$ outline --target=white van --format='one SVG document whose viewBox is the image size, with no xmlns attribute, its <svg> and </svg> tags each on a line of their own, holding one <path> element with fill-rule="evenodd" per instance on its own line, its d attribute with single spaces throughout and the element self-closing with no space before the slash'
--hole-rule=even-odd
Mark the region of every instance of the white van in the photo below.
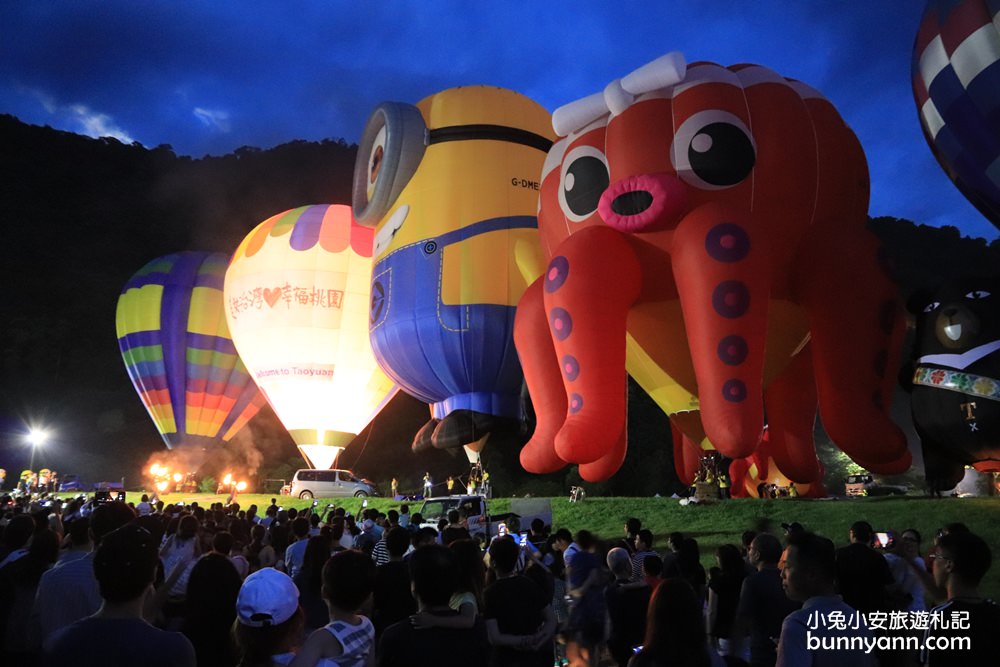
<svg viewBox="0 0 1000 667">
<path fill-rule="evenodd" d="M 305 499 L 324 497 L 357 497 L 378 496 L 374 483 L 358 477 L 348 470 L 330 469 L 301 469 L 296 471 L 290 486 L 290 496 Z"/>
</svg>

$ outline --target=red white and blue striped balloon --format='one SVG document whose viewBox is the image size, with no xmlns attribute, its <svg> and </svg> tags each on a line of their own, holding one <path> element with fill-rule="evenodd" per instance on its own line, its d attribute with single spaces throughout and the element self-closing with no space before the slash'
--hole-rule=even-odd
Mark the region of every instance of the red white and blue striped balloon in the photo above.
<svg viewBox="0 0 1000 667">
<path fill-rule="evenodd" d="M 912 80 L 914 93 L 926 139 L 942 167 L 961 192 L 995 225 L 1000 227 L 1000 31 L 1000 0 L 929 0 L 918 31 L 912 62 Z"/>
</svg>

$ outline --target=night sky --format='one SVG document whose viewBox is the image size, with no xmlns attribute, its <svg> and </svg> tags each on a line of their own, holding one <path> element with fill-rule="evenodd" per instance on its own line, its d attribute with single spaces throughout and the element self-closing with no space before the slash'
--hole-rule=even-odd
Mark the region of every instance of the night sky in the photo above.
<svg viewBox="0 0 1000 667">
<path fill-rule="evenodd" d="M 689 61 L 757 62 L 820 89 L 839 109 L 866 148 L 872 176 L 871 216 L 890 215 L 937 226 L 954 225 L 969 235 L 997 239 L 1000 233 L 963 198 L 936 163 L 922 136 L 910 87 L 911 52 L 923 5 L 919 0 L 854 1 L 814 0 L 604 2 L 594 1 L 520 3 L 416 2 L 181 2 L 120 0 L 59 2 L 35 0 L 0 3 L 0 110 L 30 123 L 155 147 L 166 143 L 184 155 L 224 154 L 245 145 L 266 148 L 296 139 L 342 138 L 355 143 L 370 110 L 382 100 L 413 101 L 455 85 L 487 84 L 513 88 L 551 109 L 604 88 L 608 82 L 669 51 L 681 50 Z"/>
</svg>

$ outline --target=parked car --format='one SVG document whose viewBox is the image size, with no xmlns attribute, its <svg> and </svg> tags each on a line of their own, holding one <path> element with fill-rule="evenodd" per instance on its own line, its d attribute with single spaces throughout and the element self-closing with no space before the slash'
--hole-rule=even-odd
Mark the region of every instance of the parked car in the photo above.
<svg viewBox="0 0 1000 667">
<path fill-rule="evenodd" d="M 82 491 L 90 486 L 83 483 L 79 476 L 75 474 L 64 475 L 60 483 L 58 490 L 62 492 Z"/>
<path fill-rule="evenodd" d="M 62 477 L 58 487 L 58 492 L 84 492 L 113 489 L 114 490 L 124 490 L 124 481 L 119 481 L 114 482 L 108 481 L 93 483 L 84 482 L 79 475 L 73 474 L 67 474 Z"/>
<path fill-rule="evenodd" d="M 865 474 L 851 475 L 846 478 L 845 483 L 845 491 L 847 496 L 875 496 L 898 495 L 905 495 L 909 489 L 905 486 L 883 484 L 875 480 L 872 474 Z"/>
<path fill-rule="evenodd" d="M 290 485 L 289 496 L 307 499 L 323 497 L 358 497 L 377 496 L 378 492 L 374 483 L 368 480 L 357 477 L 353 472 L 347 470 L 333 469 L 301 469 L 296 471 Z"/>
</svg>

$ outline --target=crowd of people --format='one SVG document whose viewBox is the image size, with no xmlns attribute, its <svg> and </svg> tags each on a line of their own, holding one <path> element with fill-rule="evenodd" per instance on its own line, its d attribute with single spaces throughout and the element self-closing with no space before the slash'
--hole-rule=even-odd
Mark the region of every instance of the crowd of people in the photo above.
<svg viewBox="0 0 1000 667">
<path fill-rule="evenodd" d="M 523 532 L 516 516 L 507 521 L 508 534 L 488 540 L 472 534 L 456 509 L 434 530 L 405 506 L 384 513 L 366 508 L 359 517 L 331 505 L 323 511 L 264 507 L 168 505 L 143 497 L 138 504 L 77 499 L 66 502 L 3 498 L 0 541 L 0 663 L 14 665 L 289 666 L 586 666 L 675 667 L 852 665 L 995 665 L 1000 655 L 1000 606 L 982 597 L 977 586 L 992 564 L 990 547 L 961 523 L 949 524 L 925 547 L 917 530 L 907 529 L 885 544 L 863 520 L 852 525 L 843 548 L 795 523 L 783 524 L 784 534 L 747 531 L 739 544 L 720 545 L 707 572 L 694 536 L 671 532 L 662 543 L 637 517 L 626 520 L 622 537 L 604 541 L 587 530 L 553 529 L 537 519 Z M 966 636 L 971 643 L 945 649 L 941 641 Z"/>
</svg>

